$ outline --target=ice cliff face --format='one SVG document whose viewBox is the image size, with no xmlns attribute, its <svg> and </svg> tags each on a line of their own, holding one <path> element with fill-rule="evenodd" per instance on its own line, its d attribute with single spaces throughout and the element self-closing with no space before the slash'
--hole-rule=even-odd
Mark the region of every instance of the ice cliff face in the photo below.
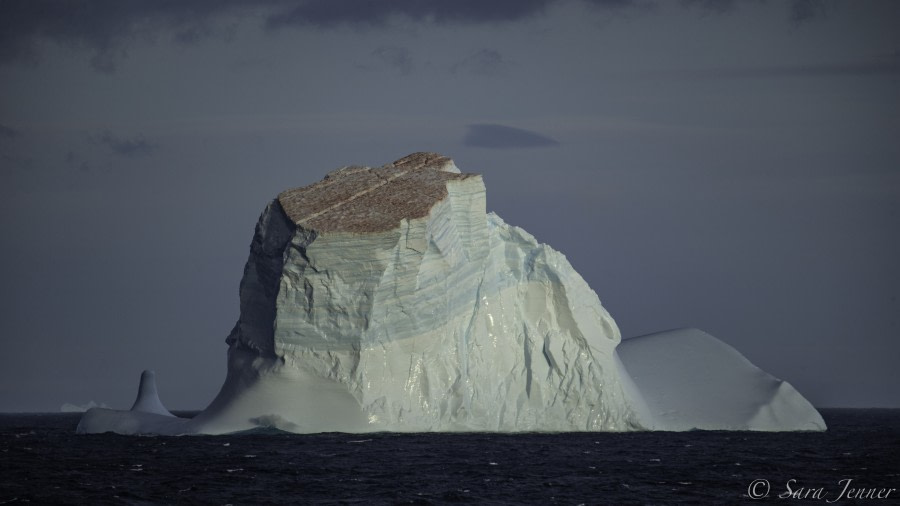
<svg viewBox="0 0 900 506">
<path fill-rule="evenodd" d="M 272 390 L 271 414 L 303 431 L 359 430 L 623 430 L 639 426 L 620 385 L 614 350 L 620 339 L 619 331 L 596 295 L 562 255 L 485 210 L 485 188 L 480 175 L 461 174 L 450 159 L 429 153 L 417 153 L 380 168 L 350 167 L 333 172 L 314 185 L 285 192 L 267 206 L 258 223 L 240 289 L 241 316 L 230 336 L 229 380 L 211 410 L 210 419 L 245 412 L 244 399 L 251 393 L 257 412 L 265 413 L 259 390 Z M 322 417 L 323 403 L 342 413 L 342 417 Z"/>
</svg>

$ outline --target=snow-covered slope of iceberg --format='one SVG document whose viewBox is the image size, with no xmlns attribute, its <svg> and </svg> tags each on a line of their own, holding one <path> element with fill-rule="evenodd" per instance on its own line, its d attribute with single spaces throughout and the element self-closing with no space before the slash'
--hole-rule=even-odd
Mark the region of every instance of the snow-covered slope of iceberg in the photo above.
<svg viewBox="0 0 900 506">
<path fill-rule="evenodd" d="M 177 422 L 159 412 L 90 410 L 79 427 L 79 432 L 225 433 L 267 425 L 294 432 L 437 431 L 466 430 L 507 431 L 629 430 L 661 427 L 660 419 L 625 370 L 615 351 L 620 341 L 619 329 L 594 292 L 561 254 L 485 210 L 485 188 L 480 175 L 460 173 L 450 159 L 433 153 L 416 153 L 380 168 L 348 167 L 332 172 L 316 184 L 283 192 L 266 207 L 258 222 L 240 288 L 240 317 L 228 339 L 228 374 L 220 393 L 204 411 L 190 421 Z"/>
<path fill-rule="evenodd" d="M 661 430 L 685 430 L 698 429 L 721 430 L 825 430 L 826 426 L 816 409 L 788 383 L 772 376 L 756 367 L 732 347 L 698 329 L 681 329 L 622 340 L 617 350 L 627 374 L 638 390 L 631 397 L 642 396 L 646 409 L 641 408 L 642 422 L 649 428 Z"/>
</svg>

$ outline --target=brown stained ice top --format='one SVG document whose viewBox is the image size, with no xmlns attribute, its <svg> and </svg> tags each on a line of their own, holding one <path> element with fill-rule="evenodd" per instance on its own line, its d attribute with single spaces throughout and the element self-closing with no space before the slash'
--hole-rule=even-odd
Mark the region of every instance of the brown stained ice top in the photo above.
<svg viewBox="0 0 900 506">
<path fill-rule="evenodd" d="M 355 166 L 346 167 L 330 173 L 321 181 L 304 187 L 287 190 L 278 195 L 278 200 L 287 215 L 294 223 L 319 232 L 342 231 L 361 233 L 385 231 L 395 229 L 401 220 L 426 217 L 433 205 L 447 196 L 446 182 L 452 180 L 462 180 L 476 175 L 445 171 L 452 162 L 450 158 L 434 153 L 421 152 L 412 154 L 379 168 Z"/>
</svg>

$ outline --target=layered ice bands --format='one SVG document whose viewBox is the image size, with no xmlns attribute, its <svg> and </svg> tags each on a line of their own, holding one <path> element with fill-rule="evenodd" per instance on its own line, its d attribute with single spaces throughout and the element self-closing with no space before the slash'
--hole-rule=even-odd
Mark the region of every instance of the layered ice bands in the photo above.
<svg viewBox="0 0 900 506">
<path fill-rule="evenodd" d="M 157 409 L 125 411 L 91 409 L 83 419 L 78 432 L 229 433 L 263 426 L 304 433 L 331 431 L 609 431 L 694 428 L 661 417 L 655 397 L 666 385 L 646 385 L 633 371 L 638 363 L 648 367 L 667 356 L 629 353 L 618 358 L 619 330 L 593 290 L 572 268 L 563 255 L 485 210 L 485 187 L 480 175 L 460 173 L 451 159 L 431 153 L 417 153 L 380 168 L 348 167 L 333 172 L 314 185 L 283 192 L 266 207 L 258 222 L 240 288 L 240 318 L 228 338 L 228 374 L 220 393 L 205 410 L 192 420 L 174 419 Z M 768 404 L 773 409 L 819 416 L 813 408 L 797 394 Z M 702 428 L 779 428 L 777 415 L 773 424 L 722 425 L 713 417 Z M 722 344 L 713 339 L 685 350 L 688 354 Z M 786 429 L 825 428 L 821 425 L 784 425 Z M 685 395 L 675 376 L 670 387 Z"/>
</svg>

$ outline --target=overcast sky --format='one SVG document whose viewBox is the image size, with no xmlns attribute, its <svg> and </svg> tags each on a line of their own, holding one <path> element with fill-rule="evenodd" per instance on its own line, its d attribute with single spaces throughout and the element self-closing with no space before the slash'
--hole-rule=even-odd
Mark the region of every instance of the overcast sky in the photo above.
<svg viewBox="0 0 900 506">
<path fill-rule="evenodd" d="M 900 1 L 409 0 L 125 1 L 2 0 L 0 21 L 0 411 L 57 411 L 62 403 L 101 402 L 120 409 L 131 406 L 142 369 L 156 369 L 162 400 L 171 409 L 202 409 L 225 380 L 226 337 L 238 316 L 238 287 L 257 216 L 280 190 L 315 182 L 330 170 L 349 164 L 382 165 L 415 151 L 435 151 L 452 157 L 463 171 L 484 173 L 489 208 L 563 253 L 592 286 L 627 337 L 685 326 L 701 328 L 734 346 L 758 366 L 791 383 L 817 406 L 900 406 Z"/>
</svg>

